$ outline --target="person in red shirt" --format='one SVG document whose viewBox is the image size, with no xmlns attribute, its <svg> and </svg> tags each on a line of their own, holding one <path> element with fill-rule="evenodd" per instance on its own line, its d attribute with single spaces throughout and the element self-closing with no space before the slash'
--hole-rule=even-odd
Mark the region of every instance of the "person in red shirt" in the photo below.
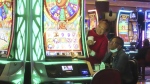
<svg viewBox="0 0 150 84">
<path fill-rule="evenodd" d="M 87 39 L 87 48 L 89 56 L 89 57 L 85 59 L 90 62 L 93 67 L 94 64 L 101 63 L 102 59 L 104 58 L 104 56 L 108 49 L 108 40 L 106 36 L 106 34 L 109 30 L 109 25 L 107 20 L 103 19 L 101 20 L 100 20 L 98 25 L 97 28 L 94 28 L 88 32 L 87 37 L 87 38 L 93 36 L 93 40 L 89 39 Z"/>
</svg>

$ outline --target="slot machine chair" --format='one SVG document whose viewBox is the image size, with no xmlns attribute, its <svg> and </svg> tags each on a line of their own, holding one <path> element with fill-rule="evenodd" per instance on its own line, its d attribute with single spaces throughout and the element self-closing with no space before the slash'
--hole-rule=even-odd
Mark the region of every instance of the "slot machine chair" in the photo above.
<svg viewBox="0 0 150 84">
<path fill-rule="evenodd" d="M 102 70 L 98 72 L 93 75 L 93 80 L 92 78 L 91 84 L 100 84 L 98 83 L 105 84 L 121 84 L 121 75 L 119 71 L 115 69 L 106 69 Z"/>
<path fill-rule="evenodd" d="M 150 66 L 150 49 L 149 49 L 146 54 L 145 59 L 141 60 L 143 59 L 139 60 L 138 59 L 138 64 L 139 68 L 142 68 L 141 73 L 142 79 L 146 80 L 145 79 L 145 74 L 146 76 L 145 72 L 145 68 L 149 66 Z"/>
<path fill-rule="evenodd" d="M 133 80 L 131 84 L 137 84 L 138 80 L 138 63 L 134 58 L 133 60 L 129 60 L 129 64 L 132 72 L 133 78 Z"/>
</svg>

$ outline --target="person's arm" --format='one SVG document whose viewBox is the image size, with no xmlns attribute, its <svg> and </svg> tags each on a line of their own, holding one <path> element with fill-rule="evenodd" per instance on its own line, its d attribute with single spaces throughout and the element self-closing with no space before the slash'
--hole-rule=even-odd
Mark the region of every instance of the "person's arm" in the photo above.
<svg viewBox="0 0 150 84">
<path fill-rule="evenodd" d="M 109 64 L 110 60 L 111 54 L 110 52 L 108 53 L 106 53 L 103 60 L 101 61 L 104 62 L 105 66 L 105 68 L 110 68 L 110 62 Z"/>
<path fill-rule="evenodd" d="M 116 69 L 117 69 L 122 73 L 123 73 L 125 69 L 127 64 L 128 64 L 128 55 L 124 53 L 122 54 L 120 54 L 119 57 L 117 64 L 114 66 L 112 67 Z"/>
<path fill-rule="evenodd" d="M 89 48 L 89 46 L 94 45 L 95 41 L 89 40 L 87 40 L 87 46 L 88 52 L 90 56 L 95 56 L 96 54 L 96 52 Z"/>
<path fill-rule="evenodd" d="M 88 47 L 95 44 L 95 41 L 89 40 L 88 41 L 88 36 L 93 36 L 90 32 L 92 31 L 87 31 L 88 33 L 87 34 L 87 38 L 86 36 L 87 42 L 86 40 L 88 53 L 90 56 L 95 56 L 95 52 L 91 49 Z"/>
</svg>

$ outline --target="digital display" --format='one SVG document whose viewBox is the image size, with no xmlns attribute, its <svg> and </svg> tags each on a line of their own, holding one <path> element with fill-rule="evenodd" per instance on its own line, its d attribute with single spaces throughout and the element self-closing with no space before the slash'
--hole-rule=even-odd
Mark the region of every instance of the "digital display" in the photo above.
<svg viewBox="0 0 150 84">
<path fill-rule="evenodd" d="M 129 21 L 128 23 L 129 19 L 129 14 L 120 14 L 119 19 L 119 24 L 118 22 L 119 28 L 118 30 L 120 31 L 118 32 L 120 37 L 123 38 L 124 42 L 129 42 L 128 33 L 128 27 Z"/>
<path fill-rule="evenodd" d="M 65 56 L 82 55 L 81 34 L 81 17 L 80 12 L 81 14 L 80 2 L 82 1 L 78 0 L 62 0 L 60 3 L 60 0 L 44 0 L 44 40 L 45 50 L 46 56 L 54 56 L 58 55 L 61 56 L 61 55 Z"/>
<path fill-rule="evenodd" d="M 147 22 L 146 25 L 146 36 L 149 41 L 150 41 L 150 22 Z"/>
<path fill-rule="evenodd" d="M 132 12 L 130 15 L 130 19 L 137 19 L 137 12 Z"/>
<path fill-rule="evenodd" d="M 12 13 L 13 9 L 13 3 L 12 5 L 13 0 L 1 0 L 0 3 L 0 54 L 7 54 L 10 47 L 11 38 L 12 34 L 11 36 L 12 32 L 11 34 L 12 30 L 13 17 Z"/>
<path fill-rule="evenodd" d="M 73 66 L 71 65 L 63 65 L 62 67 L 62 71 L 72 71 L 73 70 Z"/>
<path fill-rule="evenodd" d="M 83 69 L 82 68 L 81 73 L 83 76 L 88 76 L 89 74 L 88 70 L 87 69 Z"/>
<path fill-rule="evenodd" d="M 147 19 L 150 19 L 150 12 L 147 12 Z"/>
<path fill-rule="evenodd" d="M 130 42 L 137 42 L 138 40 L 138 36 L 139 38 L 138 33 L 139 33 L 138 22 L 134 21 L 132 21 L 131 23 L 130 21 L 129 28 L 129 36 Z"/>
<path fill-rule="evenodd" d="M 97 27 L 98 23 L 98 17 L 97 10 L 95 9 L 93 10 L 88 10 L 88 15 L 90 22 L 90 30 Z"/>
</svg>

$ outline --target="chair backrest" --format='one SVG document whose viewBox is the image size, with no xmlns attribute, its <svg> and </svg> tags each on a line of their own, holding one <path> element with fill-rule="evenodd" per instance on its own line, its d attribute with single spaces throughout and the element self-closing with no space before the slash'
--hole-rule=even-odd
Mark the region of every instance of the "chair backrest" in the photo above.
<svg viewBox="0 0 150 84">
<path fill-rule="evenodd" d="M 145 59 L 146 63 L 150 63 L 150 49 L 148 49 L 146 55 Z"/>
<path fill-rule="evenodd" d="M 119 71 L 115 69 L 106 69 L 102 70 L 98 72 L 96 74 L 95 73 L 91 82 L 91 84 L 121 84 L 121 76 Z"/>
<path fill-rule="evenodd" d="M 129 59 L 129 64 L 132 72 L 133 78 L 132 84 L 137 84 L 138 80 L 138 64 L 136 60 L 134 59 L 130 60 Z"/>
</svg>

